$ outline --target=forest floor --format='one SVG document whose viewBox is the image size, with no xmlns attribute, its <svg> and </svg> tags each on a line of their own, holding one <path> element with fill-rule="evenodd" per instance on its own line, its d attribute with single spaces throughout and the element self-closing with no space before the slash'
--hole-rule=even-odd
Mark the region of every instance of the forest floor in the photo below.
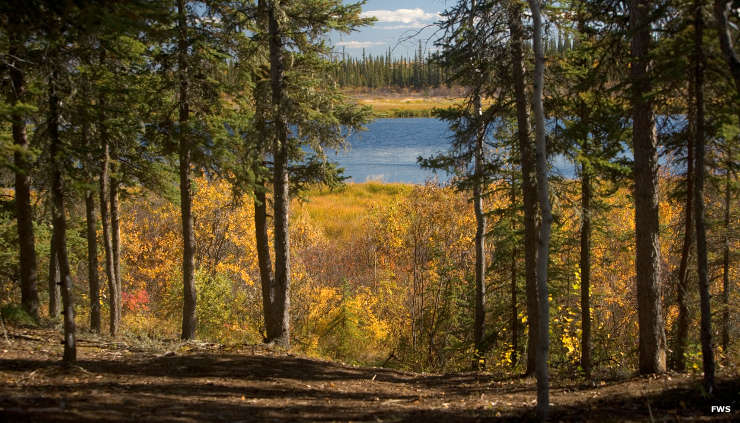
<svg viewBox="0 0 740 423">
<path fill-rule="evenodd" d="M 126 422 L 131 421 L 184 422 L 227 421 L 311 422 L 315 421 L 406 422 L 442 421 L 447 422 L 524 421 L 534 418 L 535 382 L 533 378 L 497 379 L 489 375 L 470 372 L 444 375 L 411 373 L 387 369 L 355 367 L 297 356 L 260 346 L 249 345 L 229 346 L 196 342 L 163 344 L 149 342 L 127 343 L 85 333 L 79 335 L 77 366 L 63 366 L 60 362 L 62 347 L 58 330 L 9 328 L 6 338 L 0 332 L 0 422 Z M 735 421 L 739 420 L 740 378 L 737 374 L 719 376 L 719 396 L 711 401 L 701 395 L 699 375 L 668 374 L 654 377 L 639 377 L 594 383 L 554 381 L 551 391 L 552 421 L 595 421 L 599 422 L 656 421 Z M 731 405 L 732 413 L 711 413 L 711 405 Z"/>
</svg>

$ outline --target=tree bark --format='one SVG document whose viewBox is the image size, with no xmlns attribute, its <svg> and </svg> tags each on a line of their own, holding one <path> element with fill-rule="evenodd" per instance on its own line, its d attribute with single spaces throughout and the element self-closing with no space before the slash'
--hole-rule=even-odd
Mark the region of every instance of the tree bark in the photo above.
<svg viewBox="0 0 740 423">
<path fill-rule="evenodd" d="M 276 292 L 274 307 L 279 327 L 274 337 L 270 337 L 269 342 L 274 342 L 286 348 L 290 347 L 290 318 L 289 314 L 290 304 L 289 292 L 290 288 L 290 249 L 289 226 L 289 190 L 287 125 L 282 110 L 284 78 L 284 69 L 283 58 L 284 50 L 281 31 L 275 15 L 275 2 L 270 2 L 268 13 L 270 62 L 273 114 L 273 121 L 275 132 L 273 151 L 274 167 L 273 166 L 274 211 L 275 284 Z"/>
<path fill-rule="evenodd" d="M 581 200 L 581 208 L 582 220 L 580 244 L 580 263 L 581 285 L 581 324 L 582 328 L 581 341 L 581 366 L 587 379 L 591 377 L 592 364 L 591 351 L 592 347 L 591 340 L 590 290 L 591 262 L 591 234 L 592 230 L 591 226 L 592 212 L 591 206 L 592 192 L 591 173 L 584 164 L 581 171 L 581 189 L 582 193 Z"/>
<path fill-rule="evenodd" d="M 49 298 L 49 317 L 53 319 L 59 315 L 60 303 L 60 287 L 61 283 L 59 274 L 59 270 L 56 251 L 57 251 L 56 240 L 53 230 L 50 241 L 48 278 Z"/>
<path fill-rule="evenodd" d="M 101 332 L 100 298 L 100 288 L 98 270 L 97 243 L 97 235 L 96 237 L 97 224 L 95 214 L 95 198 L 93 189 L 88 189 L 85 194 L 86 223 L 86 227 L 88 270 L 88 282 L 90 306 L 90 330 L 97 333 Z M 82 121 L 81 126 L 82 144 L 92 152 L 94 148 L 93 141 L 90 136 L 90 117 L 88 116 L 89 98 L 89 87 L 87 83 L 83 83 L 81 89 L 81 95 L 84 101 L 78 113 Z M 93 154 L 89 154 L 85 166 L 89 168 L 94 160 Z M 94 179 L 94 171 L 87 171 L 86 175 L 90 180 Z"/>
<path fill-rule="evenodd" d="M 57 72 L 55 68 L 49 77 L 48 86 L 49 93 L 48 128 L 50 143 L 50 153 L 52 165 L 51 190 L 53 209 L 53 229 L 56 240 L 56 253 L 59 265 L 62 284 L 61 291 L 64 320 L 64 349 L 63 362 L 72 363 L 76 361 L 75 323 L 74 316 L 74 307 L 72 295 L 72 284 L 66 246 L 66 221 L 64 201 L 64 193 L 63 164 L 62 157 L 63 153 L 58 129 L 59 121 L 59 98 L 56 84 Z"/>
<path fill-rule="evenodd" d="M 703 192 L 704 180 L 705 133 L 704 110 L 704 69 L 706 65 L 706 61 L 703 50 L 703 43 L 704 21 L 702 9 L 703 4 L 702 0 L 694 0 L 695 27 L 694 50 L 694 72 L 696 96 L 695 100 L 696 120 L 695 142 L 696 148 L 696 183 L 695 190 L 697 257 L 701 316 L 700 327 L 704 376 L 704 387 L 707 393 L 711 395 L 715 387 L 715 368 L 712 344 L 710 298 L 707 262 L 706 235 Z"/>
<path fill-rule="evenodd" d="M 519 338 L 518 327 L 517 288 L 517 259 L 518 251 L 515 243 L 512 243 L 511 260 L 510 268 L 511 276 L 511 319 L 512 343 L 511 362 L 512 368 L 515 368 L 518 360 L 518 336 Z M 510 197 L 510 202 L 513 208 L 516 203 L 516 191 L 513 176 Z M 516 214 L 512 219 L 512 224 L 511 231 L 512 235 L 516 233 Z"/>
<path fill-rule="evenodd" d="M 718 31 L 720 39 L 720 46 L 735 83 L 736 90 L 740 93 L 740 59 L 734 49 L 728 21 L 728 17 L 733 3 L 731 0 L 714 0 L 714 13 L 718 26 Z M 725 235 L 723 257 L 723 304 L 724 306 L 722 324 L 722 340 L 723 352 L 727 354 L 730 342 L 729 337 L 730 314 L 729 303 L 729 299 L 731 286 L 729 279 L 729 232 L 730 210 L 730 173 L 728 169 L 726 177 L 725 196 L 725 217 L 724 215 Z"/>
<path fill-rule="evenodd" d="M 718 25 L 718 30 L 720 41 L 720 46 L 731 73 L 736 85 L 736 89 L 740 92 L 740 59 L 734 50 L 728 19 L 733 4 L 732 0 L 714 0 L 714 15 Z"/>
<path fill-rule="evenodd" d="M 192 189 L 190 177 L 191 155 L 191 149 L 189 144 L 187 127 L 189 118 L 187 48 L 188 48 L 185 0 L 178 0 L 178 63 L 179 95 L 179 177 L 180 181 L 182 232 L 183 238 L 183 260 L 182 264 L 184 297 L 183 302 L 182 339 L 194 339 L 197 322 L 196 311 L 196 290 L 194 280 L 194 241 L 192 207 Z"/>
<path fill-rule="evenodd" d="M 636 254 L 636 279 L 638 303 L 639 343 L 639 370 L 641 374 L 661 373 L 666 371 L 665 354 L 665 334 L 662 314 L 661 297 L 659 231 L 657 141 L 655 131 L 655 121 L 652 101 L 648 96 L 651 90 L 650 65 L 649 53 L 650 47 L 650 16 L 652 4 L 651 0 L 631 0 L 630 25 L 632 34 L 631 49 L 631 69 L 633 120 L 633 134 L 635 198 Z"/>
<path fill-rule="evenodd" d="M 96 234 L 97 224 L 95 216 L 95 203 L 93 190 L 89 190 L 86 194 L 86 212 L 87 234 L 88 264 L 88 277 L 90 305 L 90 329 L 94 332 L 99 333 L 101 329 L 101 321 L 100 308 L 98 266 L 97 251 L 97 243 Z"/>
<path fill-rule="evenodd" d="M 274 311 L 274 304 L 276 295 L 270 253 L 269 240 L 267 226 L 267 213 L 266 196 L 263 185 L 262 190 L 256 188 L 254 202 L 255 214 L 254 218 L 255 222 L 255 232 L 263 302 L 263 310 L 265 322 L 265 340 L 270 339 L 279 333 L 279 326 L 276 322 L 276 317 Z"/>
<path fill-rule="evenodd" d="M 120 184 L 118 178 L 112 177 L 110 180 L 110 207 L 111 229 L 112 253 L 114 274 L 116 279 L 116 283 L 119 294 L 119 301 L 121 301 L 122 294 L 123 292 L 122 287 L 120 267 L 120 213 L 119 190 Z"/>
<path fill-rule="evenodd" d="M 482 192 L 484 188 L 483 162 L 484 158 L 483 146 L 485 134 L 485 129 L 481 121 L 482 108 L 480 95 L 477 88 L 473 98 L 475 115 L 473 119 L 477 127 L 475 144 L 474 165 L 475 179 L 473 189 L 474 210 L 476 221 L 475 252 L 476 250 L 475 270 L 474 342 L 476 351 L 475 364 L 475 369 L 479 369 L 484 352 L 485 308 L 486 238 L 486 218 L 483 208 Z M 476 2 L 473 1 L 473 8 Z"/>
<path fill-rule="evenodd" d="M 689 86 L 689 98 L 690 102 L 688 116 L 689 135 L 687 139 L 687 167 L 686 186 L 687 190 L 685 208 L 684 239 L 679 267 L 677 290 L 677 298 L 678 312 L 675 342 L 673 350 L 673 365 L 677 371 L 682 372 L 686 370 L 686 360 L 685 355 L 688 344 L 689 310 L 688 305 L 688 269 L 693 241 L 694 226 L 693 211 L 694 183 L 694 143 L 696 119 L 695 112 L 695 82 L 692 77 Z"/>
<path fill-rule="evenodd" d="M 100 178 L 100 190 L 99 194 L 101 219 L 105 257 L 105 263 L 106 275 L 108 280 L 109 296 L 109 310 L 110 314 L 109 323 L 110 336 L 116 337 L 120 326 L 121 312 L 121 299 L 118 287 L 114 264 L 111 221 L 109 206 L 110 176 L 110 141 L 108 137 L 105 115 L 106 100 L 105 96 L 102 92 L 99 97 L 98 112 L 98 128 L 103 154 Z"/>
<path fill-rule="evenodd" d="M 525 278 L 526 282 L 528 337 L 526 375 L 534 374 L 536 366 L 536 336 L 538 324 L 537 305 L 536 271 L 537 251 L 537 190 L 535 176 L 535 158 L 531 140 L 529 135 L 530 127 L 528 112 L 528 105 L 524 77 L 524 63 L 523 48 L 524 30 L 522 22 L 522 6 L 514 3 L 509 10 L 509 23 L 511 39 L 512 73 L 514 82 L 515 100 L 517 112 L 517 121 L 521 168 L 522 174 L 522 186 L 524 210 L 524 224 L 525 228 L 524 244 Z"/>
<path fill-rule="evenodd" d="M 724 216 L 724 223 L 723 262 L 723 295 L 722 332 L 722 349 L 724 354 L 729 358 L 730 336 L 730 306 L 729 302 L 731 286 L 729 278 L 730 262 L 730 220 L 731 212 L 730 208 L 731 202 L 731 197 L 730 172 L 728 169 L 725 178 L 725 193 Z"/>
<path fill-rule="evenodd" d="M 8 92 L 8 102 L 12 109 L 11 114 L 12 138 L 17 149 L 14 153 L 15 179 L 15 208 L 19 241 L 19 259 L 22 308 L 35 320 L 39 318 L 38 311 L 39 306 L 37 261 L 33 226 L 33 212 L 30 199 L 30 175 L 31 165 L 28 160 L 29 150 L 29 143 L 27 138 L 25 120 L 23 113 L 16 109 L 23 100 L 25 93 L 25 77 L 21 58 L 23 43 L 19 35 L 22 29 L 11 13 L 8 32 L 9 36 L 8 67 L 10 79 L 10 86 Z"/>
<path fill-rule="evenodd" d="M 544 72 L 545 61 L 542 40 L 542 21 L 539 0 L 528 0 L 532 14 L 533 30 L 532 40 L 535 57 L 533 108 L 535 123 L 536 169 L 538 203 L 542 214 L 538 242 L 537 259 L 536 263 L 538 312 L 537 350 L 536 363 L 537 389 L 537 404 L 536 413 L 540 421 L 546 421 L 549 409 L 549 377 L 548 366 L 549 344 L 549 313 L 548 278 L 549 247 L 552 218 L 550 205 L 547 169 L 547 152 L 545 136 L 545 120 L 543 104 Z"/>
</svg>

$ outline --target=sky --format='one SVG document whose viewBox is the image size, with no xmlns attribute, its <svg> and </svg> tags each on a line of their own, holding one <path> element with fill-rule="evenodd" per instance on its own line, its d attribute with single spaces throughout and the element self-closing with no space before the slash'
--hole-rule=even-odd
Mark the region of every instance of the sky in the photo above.
<svg viewBox="0 0 740 423">
<path fill-rule="evenodd" d="M 434 28 L 423 28 L 438 20 L 440 12 L 454 4 L 455 0 L 368 0 L 363 8 L 363 16 L 373 16 L 377 18 L 377 22 L 371 27 L 365 27 L 349 34 L 334 33 L 331 38 L 338 53 L 344 48 L 347 55 L 361 57 L 363 47 L 367 54 L 377 55 L 384 54 L 390 46 L 393 57 L 408 56 L 413 57 L 420 39 L 425 52 L 433 47 Z M 345 0 L 345 3 L 351 3 L 355 1 Z"/>
</svg>

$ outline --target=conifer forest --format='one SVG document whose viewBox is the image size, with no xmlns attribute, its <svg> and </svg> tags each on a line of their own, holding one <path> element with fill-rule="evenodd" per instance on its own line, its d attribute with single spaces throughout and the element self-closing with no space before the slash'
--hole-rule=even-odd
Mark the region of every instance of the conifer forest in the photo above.
<svg viewBox="0 0 740 423">
<path fill-rule="evenodd" d="M 0 0 L 0 422 L 239 422 L 738 421 L 740 415 L 740 0 L 401 0 Z"/>
</svg>

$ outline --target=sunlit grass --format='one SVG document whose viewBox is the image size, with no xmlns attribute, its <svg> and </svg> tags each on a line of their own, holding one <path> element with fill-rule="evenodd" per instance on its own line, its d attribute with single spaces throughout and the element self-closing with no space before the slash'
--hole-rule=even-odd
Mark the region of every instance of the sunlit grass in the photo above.
<svg viewBox="0 0 740 423">
<path fill-rule="evenodd" d="M 370 106 L 377 117 L 431 117 L 434 108 L 445 108 L 460 104 L 463 100 L 462 98 L 446 97 L 380 97 L 358 98 L 357 103 Z"/>
<path fill-rule="evenodd" d="M 306 201 L 298 205 L 299 212 L 307 212 L 312 222 L 318 225 L 330 239 L 346 240 L 359 233 L 362 226 L 374 207 L 408 196 L 412 189 L 412 185 L 391 183 L 366 182 L 364 183 L 349 183 L 339 189 L 317 188 L 310 190 L 305 195 Z"/>
</svg>

